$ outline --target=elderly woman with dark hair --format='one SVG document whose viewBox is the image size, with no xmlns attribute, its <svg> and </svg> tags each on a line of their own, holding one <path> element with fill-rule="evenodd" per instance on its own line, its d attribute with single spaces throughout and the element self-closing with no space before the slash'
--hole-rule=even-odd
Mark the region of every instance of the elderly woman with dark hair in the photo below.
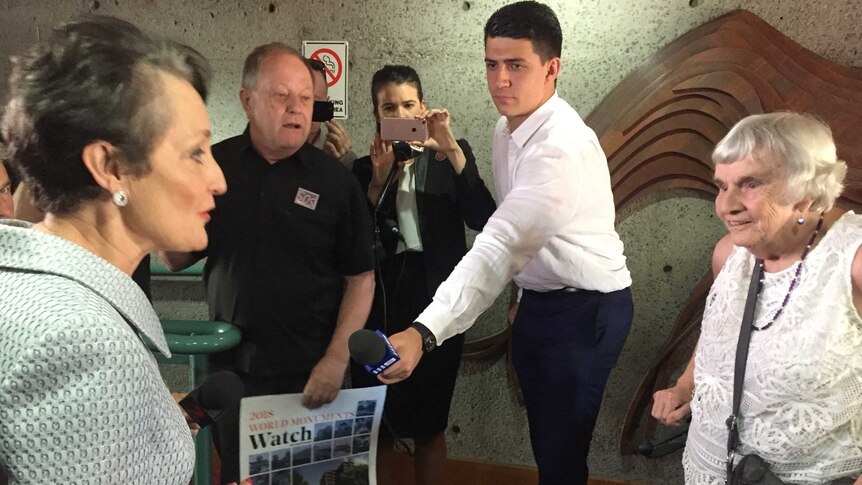
<svg viewBox="0 0 862 485">
<path fill-rule="evenodd" d="M 129 276 L 144 255 L 157 250 L 194 251 L 207 246 L 205 226 L 216 195 L 226 191 L 223 175 L 210 154 L 210 126 L 203 99 L 207 70 L 206 61 L 190 48 L 147 36 L 127 22 L 106 18 L 96 18 L 59 27 L 48 41 L 15 61 L 2 128 L 13 166 L 32 190 L 35 206 L 47 216 L 36 226 L 18 221 L 0 223 L 0 466 L 14 483 L 144 483 L 187 484 L 192 474 L 195 454 L 188 426 L 160 376 L 156 362 L 142 341 L 147 337 L 163 354 L 169 354 L 159 321 L 147 299 Z"/>
<path fill-rule="evenodd" d="M 699 343 L 689 366 L 673 388 L 657 392 L 652 415 L 665 424 L 675 424 L 690 411 L 692 419 L 683 460 L 687 484 L 722 485 L 726 477 L 728 418 L 732 412 L 736 352 L 742 324 L 750 331 L 750 343 L 739 350 L 748 354 L 742 382 L 734 466 L 746 455 L 756 454 L 768 464 L 776 478 L 792 484 L 823 484 L 842 479 L 862 485 L 862 350 L 862 216 L 832 208 L 841 191 L 847 165 L 838 159 L 829 127 L 808 115 L 776 113 L 748 117 L 739 122 L 715 148 L 716 212 L 730 232 L 716 246 L 713 257 L 715 280 L 707 299 Z M 753 272 L 762 272 L 751 284 L 754 308 L 751 325 L 742 323 Z"/>
</svg>

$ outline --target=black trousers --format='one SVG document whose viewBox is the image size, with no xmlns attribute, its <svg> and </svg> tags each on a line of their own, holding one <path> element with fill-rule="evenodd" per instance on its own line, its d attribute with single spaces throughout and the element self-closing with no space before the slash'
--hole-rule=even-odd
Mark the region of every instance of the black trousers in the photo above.
<svg viewBox="0 0 862 485">
<path fill-rule="evenodd" d="M 629 333 L 633 314 L 633 307 L 630 289 L 608 293 L 581 290 L 573 292 L 557 291 L 543 293 L 524 290 L 512 331 L 512 358 L 524 396 L 534 456 L 538 466 L 540 485 L 587 485 L 588 473 L 587 456 L 608 376 L 615 365 Z"/>
</svg>

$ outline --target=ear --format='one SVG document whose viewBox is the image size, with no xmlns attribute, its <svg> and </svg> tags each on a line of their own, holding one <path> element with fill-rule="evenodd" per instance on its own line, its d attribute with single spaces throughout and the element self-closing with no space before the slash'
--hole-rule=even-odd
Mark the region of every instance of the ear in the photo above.
<svg viewBox="0 0 862 485">
<path fill-rule="evenodd" d="M 814 202 L 814 200 L 810 198 L 806 198 L 794 204 L 794 210 L 805 214 L 809 213 Z"/>
<path fill-rule="evenodd" d="M 241 102 L 243 109 L 248 117 L 250 118 L 250 115 L 252 106 L 251 96 L 251 92 L 245 89 L 246 88 L 241 88 L 239 92 L 239 98 Z"/>
<path fill-rule="evenodd" d="M 420 105 L 422 109 L 423 112 L 427 111 L 427 104 L 425 100 L 423 99 L 420 103 Z"/>
<path fill-rule="evenodd" d="M 82 151 L 82 161 L 97 184 L 111 194 L 119 190 L 128 188 L 123 185 L 123 175 L 117 162 L 115 154 L 116 148 L 111 144 L 102 140 L 96 140 L 85 146 Z"/>
<path fill-rule="evenodd" d="M 546 81 L 552 84 L 555 82 L 559 75 L 561 67 L 561 60 L 558 56 L 550 59 L 547 63 L 546 68 Z"/>
</svg>

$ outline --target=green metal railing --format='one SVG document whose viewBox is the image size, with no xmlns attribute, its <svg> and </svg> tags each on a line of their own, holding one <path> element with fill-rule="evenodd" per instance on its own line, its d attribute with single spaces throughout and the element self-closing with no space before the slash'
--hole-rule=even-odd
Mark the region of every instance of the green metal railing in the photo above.
<svg viewBox="0 0 862 485">
<path fill-rule="evenodd" d="M 150 260 L 150 268 L 152 276 L 170 276 L 193 277 L 201 277 L 206 260 L 207 259 L 203 259 L 185 269 L 174 272 L 170 271 L 162 262 L 158 255 L 152 254 Z"/>
<path fill-rule="evenodd" d="M 189 366 L 190 387 L 193 389 L 205 381 L 208 372 L 208 355 L 228 350 L 237 345 L 241 339 L 241 333 L 237 327 L 225 322 L 213 321 L 163 320 L 161 322 L 172 357 L 167 358 L 156 352 L 157 362 L 164 364 L 183 364 Z M 212 472 L 211 467 L 211 429 L 205 428 L 199 431 L 195 439 L 195 485 L 210 485 Z M 152 343 L 146 342 L 153 348 Z"/>
<path fill-rule="evenodd" d="M 217 321 L 160 320 L 172 358 L 167 358 L 156 352 L 156 360 L 162 364 L 180 364 L 189 366 L 189 378 L 191 390 L 203 383 L 207 376 L 209 355 L 229 350 L 241 341 L 241 333 L 238 328 L 226 322 Z M 194 481 L 195 485 L 211 485 L 212 480 L 211 459 L 211 429 L 205 428 L 200 430 L 195 439 L 195 447 L 196 451 Z M 158 256 L 154 255 L 150 260 L 151 275 L 157 277 L 174 276 L 198 278 L 202 275 L 205 259 L 181 271 L 172 272 L 163 264 Z M 146 343 L 154 350 L 150 341 Z"/>
</svg>

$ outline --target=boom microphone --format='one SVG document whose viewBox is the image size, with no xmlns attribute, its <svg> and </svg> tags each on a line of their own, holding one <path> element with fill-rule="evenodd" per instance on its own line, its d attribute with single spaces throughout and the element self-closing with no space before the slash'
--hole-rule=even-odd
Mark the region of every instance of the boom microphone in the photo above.
<svg viewBox="0 0 862 485">
<path fill-rule="evenodd" d="M 355 361 L 363 365 L 368 372 L 374 375 L 378 375 L 400 360 L 400 358 L 391 344 L 384 334 L 378 330 L 374 331 L 362 329 L 353 333 L 349 338 L 348 345 L 351 356 Z"/>
</svg>

